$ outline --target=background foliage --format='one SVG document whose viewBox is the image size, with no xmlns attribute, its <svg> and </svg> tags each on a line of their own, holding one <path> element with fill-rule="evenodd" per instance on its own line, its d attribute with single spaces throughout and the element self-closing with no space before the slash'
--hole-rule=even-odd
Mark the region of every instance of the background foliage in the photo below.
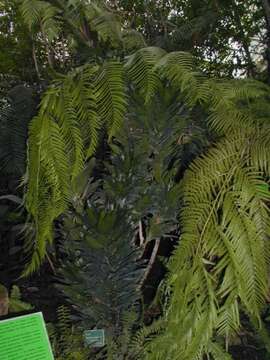
<svg viewBox="0 0 270 360">
<path fill-rule="evenodd" d="M 2 282 L 10 289 L 19 273 L 29 276 L 41 268 L 48 282 L 58 283 L 57 295 L 60 302 L 67 303 L 71 313 L 63 307 L 59 309 L 58 326 L 54 315 L 51 333 L 55 353 L 57 357 L 109 359 L 187 359 L 235 359 L 243 341 L 250 358 L 267 358 L 268 341 L 269 205 L 269 83 L 270 6 L 268 1 L 177 0 L 169 1 L 61 1 L 5 0 L 0 2 L 0 44 L 4 51 L 0 58 L 0 167 L 2 176 L 0 181 L 1 247 L 3 255 L 0 260 Z M 107 345 L 104 349 L 83 349 L 82 331 L 87 327 L 106 327 Z M 29 280 L 22 280 L 22 296 L 33 298 L 36 291 L 28 293 Z M 37 274 L 32 279 L 39 287 L 44 279 Z M 37 302 L 43 308 L 42 299 Z"/>
</svg>

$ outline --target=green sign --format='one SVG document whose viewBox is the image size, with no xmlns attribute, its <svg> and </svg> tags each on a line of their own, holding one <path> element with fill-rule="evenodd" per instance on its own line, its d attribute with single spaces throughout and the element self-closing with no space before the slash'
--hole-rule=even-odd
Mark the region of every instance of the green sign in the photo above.
<svg viewBox="0 0 270 360">
<path fill-rule="evenodd" d="M 41 312 L 0 321 L 0 360 L 54 360 L 42 313 Z"/>
<path fill-rule="evenodd" d="M 88 330 L 84 331 L 84 336 L 86 345 L 90 345 L 93 347 L 103 347 L 105 344 L 105 334 L 104 330 L 100 330 L 94 329 L 96 330 Z"/>
</svg>

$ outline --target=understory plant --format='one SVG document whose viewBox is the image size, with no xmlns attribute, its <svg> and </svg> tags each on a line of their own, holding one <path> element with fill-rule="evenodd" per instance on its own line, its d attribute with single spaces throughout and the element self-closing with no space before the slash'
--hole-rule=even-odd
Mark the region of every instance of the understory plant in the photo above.
<svg viewBox="0 0 270 360">
<path fill-rule="evenodd" d="M 177 99 L 185 105 L 187 117 L 196 114 L 196 105 L 201 107 L 208 129 L 216 139 L 208 149 L 193 162 L 185 172 L 176 194 L 181 200 L 182 208 L 180 212 L 180 241 L 169 263 L 166 291 L 167 299 L 163 317 L 163 329 L 155 339 L 145 344 L 147 351 L 146 359 L 163 359 L 199 359 L 206 355 L 219 359 L 231 357 L 226 351 L 231 339 L 240 327 L 240 307 L 260 324 L 260 315 L 268 293 L 268 274 L 269 252 L 268 244 L 269 228 L 269 190 L 268 186 L 269 170 L 269 133 L 267 105 L 261 110 L 258 104 L 264 104 L 269 95 L 267 86 L 251 81 L 215 81 L 191 70 L 192 65 L 184 53 L 164 55 L 150 70 L 142 65 L 141 58 L 149 60 L 150 49 L 139 52 L 130 59 L 127 65 L 128 72 L 139 90 L 145 97 L 145 77 L 149 75 L 148 92 L 157 93 L 161 84 L 157 74 L 165 74 L 173 89 L 182 89 Z M 147 190 L 151 189 L 151 182 L 158 188 L 158 180 L 166 178 L 166 173 L 158 160 L 155 168 L 155 162 L 166 148 L 165 144 L 158 150 L 159 141 L 146 156 L 144 163 L 148 161 L 148 174 L 153 174 Z M 143 150 L 143 130 L 136 138 L 136 124 L 130 133 L 130 137 L 134 137 Z M 117 185 L 118 164 L 108 182 Z M 141 210 L 140 215 L 152 214 L 148 207 L 146 213 Z M 157 50 L 153 50 L 152 62 L 154 62 Z M 159 202 L 150 197 L 152 205 Z M 151 144 L 151 137 L 147 137 L 147 145 Z M 151 117 L 147 113 L 145 124 Z M 171 209 L 169 202 L 165 201 L 169 209 Z M 131 209 L 136 210 L 135 202 Z M 151 101 L 146 96 L 146 102 Z M 136 186 L 132 194 L 136 193 Z M 167 180 L 169 172 L 167 168 Z"/>
<path fill-rule="evenodd" d="M 135 123 L 131 113 L 122 132 L 121 141 L 117 140 L 111 147 L 110 154 L 104 164 L 103 178 L 95 181 L 85 174 L 81 174 L 87 189 L 82 189 L 83 198 L 79 194 L 73 204 L 74 208 L 64 215 L 62 229 L 63 244 L 62 249 L 63 256 L 61 274 L 65 284 L 60 287 L 79 313 L 80 323 L 85 328 L 99 327 L 105 329 L 108 344 L 107 351 L 110 352 L 110 345 L 119 348 L 119 339 L 124 336 L 126 314 L 132 309 L 137 311 L 135 318 L 143 317 L 143 296 L 142 289 L 156 259 L 160 242 L 170 242 L 169 234 L 177 231 L 178 199 L 176 195 L 177 185 L 174 180 L 173 162 L 179 160 L 174 153 L 176 143 L 175 130 L 171 138 L 167 133 L 173 123 L 172 119 L 177 117 L 175 108 L 169 110 L 163 105 L 148 118 L 148 127 L 144 123 L 144 112 L 139 116 L 140 122 Z M 153 249 L 149 262 L 142 259 L 147 248 Z M 169 152 L 159 153 L 158 147 L 168 146 Z M 171 155 L 171 167 L 169 171 L 166 159 Z M 163 121 L 157 122 L 157 115 L 160 119 L 163 108 Z M 185 128 L 185 118 L 179 126 Z M 130 332 L 136 325 L 137 319 L 131 327 Z M 172 117 L 169 124 L 169 113 Z"/>
<path fill-rule="evenodd" d="M 163 286 L 163 306 L 160 319 L 142 333 L 144 350 L 139 356 L 148 360 L 173 360 L 230 359 L 229 344 L 241 327 L 241 313 L 245 313 L 260 330 L 262 310 L 269 295 L 269 182 L 270 174 L 269 87 L 261 82 L 247 79 L 235 80 L 207 77 L 191 55 L 182 51 L 168 53 L 159 47 L 144 47 L 125 58 L 122 27 L 105 10 L 101 11 L 95 2 L 49 2 L 24 0 L 22 4 L 22 12 L 29 27 L 38 36 L 44 36 L 49 51 L 52 41 L 65 33 L 67 24 L 71 27 L 73 40 L 87 44 L 98 40 L 111 42 L 113 51 L 101 60 L 99 56 L 74 64 L 66 74 L 53 72 L 54 79 L 43 96 L 37 116 L 32 119 L 29 130 L 25 204 L 35 230 L 29 251 L 31 257 L 23 275 L 28 275 L 38 268 L 46 256 L 48 247 L 54 240 L 54 222 L 59 219 L 63 240 L 62 259 L 63 289 L 78 313 L 82 324 L 92 327 L 101 326 L 107 329 L 112 344 L 117 344 L 117 339 L 125 330 L 123 319 L 124 313 L 137 305 L 138 312 L 142 311 L 140 304 L 141 288 L 157 255 L 159 243 L 180 235 L 168 264 L 168 273 Z M 96 155 L 101 142 L 106 142 L 109 154 L 103 160 L 99 181 L 87 178 L 87 183 L 95 184 L 90 192 L 76 193 L 75 189 L 78 178 Z M 141 258 L 150 243 L 154 248 L 149 262 L 142 266 Z M 74 6 L 80 6 L 80 16 L 75 15 Z M 107 347 L 103 356 L 110 356 Z"/>
</svg>

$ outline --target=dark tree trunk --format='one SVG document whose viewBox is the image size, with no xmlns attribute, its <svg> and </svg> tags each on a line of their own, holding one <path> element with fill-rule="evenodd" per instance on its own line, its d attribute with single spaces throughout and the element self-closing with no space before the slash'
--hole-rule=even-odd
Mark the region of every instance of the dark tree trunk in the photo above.
<svg viewBox="0 0 270 360">
<path fill-rule="evenodd" d="M 270 4 L 269 0 L 262 0 L 262 2 L 263 8 L 265 12 L 265 16 L 267 27 L 267 41 L 266 46 L 267 44 L 266 54 L 266 58 L 268 63 L 267 67 L 268 71 L 268 82 L 270 85 Z"/>
</svg>

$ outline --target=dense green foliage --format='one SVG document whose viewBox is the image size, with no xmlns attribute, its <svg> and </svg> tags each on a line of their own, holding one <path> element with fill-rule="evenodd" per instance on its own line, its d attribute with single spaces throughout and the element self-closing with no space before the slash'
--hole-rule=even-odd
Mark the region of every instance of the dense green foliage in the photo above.
<svg viewBox="0 0 270 360">
<path fill-rule="evenodd" d="M 1 84 L 0 113 L 0 169 L 6 178 L 1 179 L 0 215 L 2 223 L 0 244 L 6 252 L 9 229 L 16 228 L 13 255 L 23 263 L 23 277 L 31 275 L 48 262 L 72 314 L 63 308 L 59 309 L 59 324 L 52 327 L 51 335 L 56 357 L 74 359 L 163 359 L 174 360 L 231 359 L 230 348 L 242 328 L 250 326 L 264 344 L 265 349 L 269 349 L 266 303 L 269 297 L 269 233 L 270 174 L 269 89 L 268 55 L 270 13 L 267 1 L 196 1 L 68 1 L 58 0 L 44 1 L 20 0 L 15 2 L 0 1 L 3 23 L 0 29 L 0 42 L 6 50 L 4 58 L 0 62 Z M 105 328 L 107 343 L 103 349 L 83 349 L 82 330 L 97 327 Z M 148 283 L 156 270 L 155 266 L 161 266 L 163 273 L 154 285 L 154 297 L 146 297 Z M 22 58 L 21 67 L 16 67 L 13 55 L 17 51 Z M 169 259 L 161 259 L 162 250 Z"/>
<path fill-rule="evenodd" d="M 170 51 L 181 50 L 190 51 L 201 60 L 207 71 L 217 75 L 223 74 L 238 76 L 242 74 L 254 75 L 260 73 L 265 65 L 264 56 L 267 56 L 266 14 L 261 0 L 222 0 L 204 1 L 196 0 L 184 1 L 180 0 L 164 1 L 133 1 L 119 0 L 111 2 L 115 9 L 130 21 L 133 28 L 142 32 L 147 39 L 149 44 L 163 47 Z"/>
</svg>

